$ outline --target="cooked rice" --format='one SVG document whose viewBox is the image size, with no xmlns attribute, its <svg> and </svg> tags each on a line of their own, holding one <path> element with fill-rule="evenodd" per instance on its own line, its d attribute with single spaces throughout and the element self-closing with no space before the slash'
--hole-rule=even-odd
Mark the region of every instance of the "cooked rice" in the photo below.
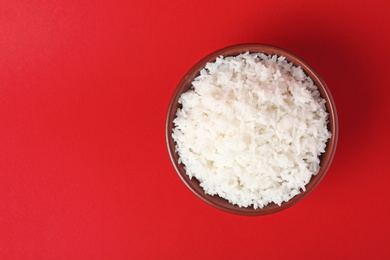
<svg viewBox="0 0 390 260">
<path fill-rule="evenodd" d="M 319 155 L 325 151 L 327 141 L 331 135 L 327 127 L 328 119 L 325 103 L 312 79 L 307 76 L 301 68 L 294 65 L 281 56 L 247 52 L 238 56 L 218 57 L 215 62 L 209 62 L 192 83 L 192 88 L 180 96 L 179 101 L 182 107 L 177 110 L 172 137 L 176 143 L 176 151 L 179 156 L 179 162 L 184 164 L 186 173 L 190 178 L 194 177 L 199 180 L 201 186 L 207 194 L 219 196 L 241 207 L 262 208 L 270 203 L 280 204 L 288 201 L 303 190 L 304 191 L 312 176 L 317 174 L 320 168 Z"/>
</svg>

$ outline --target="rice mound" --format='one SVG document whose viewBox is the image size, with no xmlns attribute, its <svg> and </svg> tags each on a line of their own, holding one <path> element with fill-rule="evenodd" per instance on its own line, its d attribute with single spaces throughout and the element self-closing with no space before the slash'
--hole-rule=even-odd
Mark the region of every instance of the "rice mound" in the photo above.
<svg viewBox="0 0 390 260">
<path fill-rule="evenodd" d="M 176 144 L 175 149 L 179 156 L 179 163 L 184 164 L 186 174 L 199 180 L 201 186 L 207 194 L 217 195 L 240 207 L 262 208 L 272 202 L 278 205 L 289 200 L 302 191 L 309 182 L 312 176 L 317 174 L 320 168 L 319 155 L 325 152 L 326 144 L 331 135 L 327 127 L 328 119 L 325 103 L 312 79 L 305 74 L 301 67 L 297 67 L 281 56 L 247 52 L 236 56 L 218 57 L 215 62 L 210 62 L 200 71 L 200 75 L 193 80 L 191 89 L 181 95 L 178 101 L 181 105 L 176 114 L 172 136 Z"/>
</svg>

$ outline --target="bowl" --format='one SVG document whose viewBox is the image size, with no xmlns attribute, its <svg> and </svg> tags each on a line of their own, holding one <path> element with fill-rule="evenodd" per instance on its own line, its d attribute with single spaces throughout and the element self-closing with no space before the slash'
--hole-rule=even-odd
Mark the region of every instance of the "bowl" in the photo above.
<svg viewBox="0 0 390 260">
<path fill-rule="evenodd" d="M 180 178 L 190 190 L 202 200 L 208 204 L 216 208 L 229 213 L 248 216 L 257 216 L 275 213 L 286 209 L 298 203 L 314 190 L 324 177 L 330 166 L 335 153 L 338 136 L 338 124 L 335 104 L 330 92 L 325 82 L 311 66 L 299 57 L 288 51 L 275 46 L 264 44 L 250 43 L 248 44 L 240 44 L 227 47 L 216 51 L 208 55 L 195 64 L 183 77 L 177 86 L 174 92 L 169 105 L 166 120 L 166 141 L 169 154 L 173 165 Z M 186 174 L 184 165 L 178 162 L 179 157 L 175 150 L 175 143 L 172 137 L 172 130 L 174 127 L 173 121 L 176 116 L 176 112 L 180 105 L 178 101 L 181 94 L 187 91 L 191 88 L 191 81 L 200 74 L 200 70 L 209 62 L 214 62 L 218 56 L 235 56 L 245 52 L 256 53 L 274 54 L 285 57 L 287 61 L 291 62 L 296 66 L 300 66 L 304 71 L 314 82 L 317 86 L 321 95 L 326 101 L 326 107 L 329 114 L 329 119 L 328 128 L 332 135 L 327 144 L 325 153 L 321 154 L 320 159 L 320 169 L 317 175 L 313 176 L 310 181 L 306 186 L 306 191 L 303 191 L 288 201 L 279 205 L 271 203 L 264 207 L 255 209 L 251 206 L 246 208 L 231 204 L 225 199 L 216 195 L 213 196 L 206 194 L 196 178 L 190 179 Z"/>
</svg>

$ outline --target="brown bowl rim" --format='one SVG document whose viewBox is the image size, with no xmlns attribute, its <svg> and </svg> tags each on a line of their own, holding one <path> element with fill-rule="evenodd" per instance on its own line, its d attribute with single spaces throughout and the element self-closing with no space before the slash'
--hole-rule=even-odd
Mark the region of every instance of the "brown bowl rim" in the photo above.
<svg viewBox="0 0 390 260">
<path fill-rule="evenodd" d="M 218 50 L 209 54 L 195 64 L 182 78 L 176 88 L 171 98 L 166 116 L 165 133 L 168 152 L 172 163 L 178 175 L 188 188 L 200 199 L 210 205 L 220 210 L 237 215 L 250 216 L 258 216 L 276 213 L 291 207 L 301 201 L 318 186 L 324 177 L 330 166 L 335 154 L 338 138 L 338 121 L 336 108 L 334 100 L 327 85 L 320 75 L 305 61 L 291 52 L 279 47 L 273 45 L 258 43 L 244 43 L 229 46 Z M 173 120 L 176 116 L 176 112 L 178 107 L 177 102 L 180 95 L 184 92 L 191 88 L 191 82 L 196 77 L 207 62 L 213 61 L 220 56 L 235 56 L 244 52 L 256 53 L 258 52 L 267 54 L 283 56 L 290 62 L 296 66 L 300 66 L 308 76 L 310 76 L 317 86 L 322 96 L 326 101 L 326 105 L 329 116 L 328 127 L 333 135 L 328 141 L 325 153 L 320 156 L 321 162 L 321 167 L 319 172 L 310 181 L 306 186 L 306 190 L 297 195 L 287 202 L 283 202 L 280 206 L 273 203 L 271 203 L 261 209 L 255 209 L 251 206 L 246 208 L 231 204 L 226 200 L 217 195 L 213 196 L 204 193 L 203 189 L 199 186 L 199 182 L 194 178 L 190 179 L 186 174 L 182 164 L 177 163 L 178 156 L 175 152 L 175 143 L 172 138 Z"/>
</svg>

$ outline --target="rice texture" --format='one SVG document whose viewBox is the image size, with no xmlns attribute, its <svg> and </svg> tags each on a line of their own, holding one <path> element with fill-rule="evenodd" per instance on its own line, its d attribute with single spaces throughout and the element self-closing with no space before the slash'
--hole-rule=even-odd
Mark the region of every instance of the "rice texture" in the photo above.
<svg viewBox="0 0 390 260">
<path fill-rule="evenodd" d="M 181 105 L 176 114 L 172 136 L 176 144 L 176 150 L 188 176 L 199 180 L 201 186 L 207 194 L 219 196 L 240 207 L 262 208 L 272 202 L 278 205 L 288 201 L 305 189 L 312 176 L 317 174 L 320 168 L 320 154 L 325 152 L 326 144 L 331 135 L 327 127 L 328 119 L 325 103 L 312 79 L 306 75 L 302 69 L 294 65 L 281 56 L 247 52 L 237 56 L 219 57 L 214 62 L 210 62 L 201 70 L 200 75 L 193 80 L 191 89 L 181 95 L 178 101 Z"/>
</svg>

